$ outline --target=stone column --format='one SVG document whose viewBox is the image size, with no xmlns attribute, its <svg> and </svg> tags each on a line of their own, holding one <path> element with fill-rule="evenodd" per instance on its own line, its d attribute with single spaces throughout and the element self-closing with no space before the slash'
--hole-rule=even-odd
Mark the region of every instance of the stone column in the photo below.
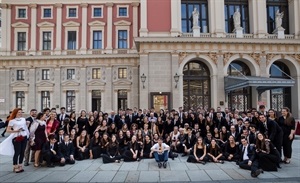
<svg viewBox="0 0 300 183">
<path fill-rule="evenodd" d="M 79 110 L 75 112 L 80 112 L 81 109 L 87 109 L 87 101 L 88 99 L 84 97 L 80 97 L 83 96 L 87 96 L 87 87 L 86 82 L 87 84 L 87 80 L 86 76 L 87 76 L 86 70 L 87 70 L 85 65 L 83 64 L 80 68 L 80 84 L 81 82 L 79 89 L 79 105 L 80 105 L 77 109 Z"/>
<path fill-rule="evenodd" d="M 181 13 L 178 13 L 181 12 L 181 1 L 179 0 L 171 0 L 171 28 L 170 33 L 171 31 L 171 37 L 173 37 L 178 36 L 181 31 L 181 26 L 180 28 L 179 23 L 181 19 Z M 179 8 L 179 11 L 178 10 Z"/>
<path fill-rule="evenodd" d="M 1 67 L 0 70 L 1 79 L 0 86 L 1 90 L 0 91 L 0 100 L 1 98 L 0 105 L 0 115 L 5 114 L 6 116 L 9 111 L 7 110 L 10 110 L 10 105 L 12 100 L 12 96 L 11 87 L 9 86 L 10 82 L 10 70 L 9 68 Z M 15 104 L 14 102 L 13 104 Z"/>
<path fill-rule="evenodd" d="M 42 106 L 37 103 L 38 102 L 36 94 L 36 88 L 35 84 L 36 80 L 36 71 L 35 73 L 36 69 L 32 66 L 31 67 L 28 71 L 29 72 L 28 77 L 28 83 L 31 83 L 29 84 L 28 93 L 28 98 L 27 109 L 29 110 L 35 108 L 40 109 L 40 106 Z M 29 111 L 24 111 L 27 112 Z"/>
<path fill-rule="evenodd" d="M 87 48 L 87 9 L 88 5 L 87 3 L 83 3 L 80 5 L 82 8 L 82 16 L 81 33 L 81 46 L 80 50 L 81 54 L 86 54 Z"/>
<path fill-rule="evenodd" d="M 54 89 L 55 96 L 53 102 L 52 106 L 53 105 L 54 106 L 58 105 L 60 109 L 64 103 L 60 100 L 62 100 L 62 95 L 67 93 L 63 92 L 62 93 L 61 86 L 61 67 L 59 65 L 55 65 L 57 66 L 54 69 L 54 84 L 55 82 Z"/>
<path fill-rule="evenodd" d="M 140 92 L 140 96 L 139 100 L 140 104 L 140 108 L 149 108 L 149 73 L 149 57 L 148 53 L 141 53 L 140 56 L 140 69 L 139 82 L 140 86 L 139 88 Z M 146 79 L 144 84 L 145 88 L 143 88 L 143 84 L 141 80 L 141 76 L 144 74 L 146 77 Z"/>
<path fill-rule="evenodd" d="M 112 77 L 112 67 L 106 67 L 105 73 L 106 83 L 105 87 L 104 96 L 105 97 L 101 98 L 101 100 L 103 99 L 105 105 L 103 106 L 102 106 L 104 111 L 108 111 L 112 109 L 113 109 L 113 104 L 114 100 L 117 100 L 113 98 L 113 93 L 112 95 L 113 90 Z"/>
<path fill-rule="evenodd" d="M 113 110 L 117 112 L 118 110 L 118 90 L 113 90 L 113 95 L 112 96 L 114 100 L 113 104 L 112 109 Z"/>
<path fill-rule="evenodd" d="M 254 32 L 257 34 L 258 38 L 264 38 L 267 32 L 267 26 L 266 24 L 267 20 L 266 16 L 262 16 L 267 14 L 266 9 L 266 0 L 257 0 L 256 7 L 257 10 L 255 15 L 254 16 L 257 20 L 257 30 Z"/>
<path fill-rule="evenodd" d="M 172 98 L 171 108 L 176 108 L 176 109 L 183 106 L 183 93 L 182 76 L 182 72 L 178 71 L 179 65 L 179 57 L 178 53 L 174 52 L 171 56 L 171 77 L 171 90 L 172 94 L 171 98 Z M 179 80 L 178 83 L 175 82 L 174 76 L 177 74 L 179 76 Z M 177 84 L 177 86 L 176 88 L 176 84 Z"/>
<path fill-rule="evenodd" d="M 133 29 L 133 38 L 139 37 L 138 36 L 138 20 L 139 16 L 138 13 L 138 9 L 139 3 L 133 3 L 131 4 L 133 8 L 133 25 L 132 23 Z M 133 42 L 132 47 L 132 49 L 135 49 L 136 47 L 135 42 Z"/>
<path fill-rule="evenodd" d="M 300 4 L 299 1 L 291 0 L 289 2 L 289 22 L 290 30 L 290 34 L 296 34 L 294 35 L 298 37 L 298 33 L 300 33 L 299 30 L 300 32 L 300 22 L 298 17 L 300 16 L 299 12 L 300 10 L 300 5 L 297 4 Z"/>
<path fill-rule="evenodd" d="M 37 4 L 30 4 L 29 6 L 31 9 L 31 27 L 30 25 L 31 30 L 31 34 L 29 35 L 31 35 L 30 44 L 29 54 L 35 55 L 36 53 L 36 39 L 38 34 L 36 30 L 37 24 Z"/>
<path fill-rule="evenodd" d="M 294 119 L 299 119 L 300 117 L 300 95 L 299 97 L 300 89 L 300 77 L 298 72 L 298 76 L 292 76 L 295 80 L 295 84 L 292 88 L 291 95 L 292 93 L 292 111 L 291 111 L 293 115 L 296 118 Z"/>
<path fill-rule="evenodd" d="M 10 50 L 11 41 L 10 37 L 11 31 L 11 5 L 3 4 L 1 4 L 0 7 L 2 8 L 1 12 L 2 16 L 2 22 L 1 41 L 1 50 L 0 50 L 3 54 L 4 55 L 10 55 L 11 48 Z"/>
<path fill-rule="evenodd" d="M 59 4 L 55 4 L 56 10 L 57 8 L 56 19 L 56 35 L 55 33 L 56 41 L 55 50 L 55 54 L 60 55 L 62 50 L 61 46 L 62 42 L 63 42 L 62 37 L 61 35 L 63 34 L 62 29 L 62 6 L 63 6 L 60 2 Z"/>
<path fill-rule="evenodd" d="M 112 24 L 113 26 L 112 17 L 113 17 L 112 12 L 112 8 L 114 4 L 112 3 L 108 3 L 104 4 L 107 6 L 107 44 L 106 51 L 104 52 L 108 53 L 112 53 L 112 41 L 113 43 L 112 36 L 113 32 L 112 31 Z"/>
<path fill-rule="evenodd" d="M 210 32 L 214 34 L 215 37 L 225 37 L 225 24 L 224 19 L 225 21 L 224 12 L 224 0 L 212 0 L 208 1 L 208 9 L 210 10 L 209 13 L 210 21 L 209 19 Z"/>
<path fill-rule="evenodd" d="M 147 0 L 141 0 L 140 3 L 141 3 L 140 14 L 141 19 L 140 26 L 140 37 L 148 37 L 147 21 Z"/>
<path fill-rule="evenodd" d="M 225 106 L 225 96 L 226 98 L 224 78 L 225 77 L 224 70 L 224 65 L 223 58 L 224 60 L 223 54 L 218 54 L 216 58 L 217 70 L 218 75 L 217 80 L 217 87 L 218 85 L 217 92 L 218 90 L 217 97 L 217 106 L 220 106 L 220 101 L 224 101 L 223 102 Z M 222 106 L 223 108 L 225 107 L 223 106 Z"/>
</svg>

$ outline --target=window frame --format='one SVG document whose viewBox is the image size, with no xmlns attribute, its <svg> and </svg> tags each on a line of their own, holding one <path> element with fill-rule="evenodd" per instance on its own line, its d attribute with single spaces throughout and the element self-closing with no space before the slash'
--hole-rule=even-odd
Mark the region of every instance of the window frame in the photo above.
<svg viewBox="0 0 300 183">
<path fill-rule="evenodd" d="M 50 69 L 42 69 L 42 80 L 50 80 Z"/>
<path fill-rule="evenodd" d="M 117 5 L 117 18 L 128 18 L 129 16 L 129 5 Z M 119 10 L 120 12 L 120 8 L 126 8 L 126 11 L 127 15 L 125 16 L 120 15 L 122 16 L 120 16 L 119 12 L 120 14 Z"/>
<path fill-rule="evenodd" d="M 92 6 L 92 18 L 103 18 L 103 9 L 104 11 L 103 7 L 104 6 Z M 95 10 L 96 8 L 100 8 L 101 10 L 101 16 L 95 16 Z"/>
<path fill-rule="evenodd" d="M 26 6 L 17 6 L 16 9 L 16 19 L 27 19 L 28 17 L 28 7 Z M 25 9 L 25 17 L 19 17 L 19 10 L 21 9 Z"/>
<path fill-rule="evenodd" d="M 274 1 L 270 0 L 266 0 L 266 7 L 267 25 L 267 31 L 269 34 L 273 34 L 273 31 L 276 29 L 275 24 L 275 15 L 274 18 L 273 25 L 275 29 L 271 30 L 269 30 L 270 26 L 270 22 L 271 22 L 268 17 L 269 17 L 269 7 L 274 6 L 272 7 L 278 6 L 280 12 L 284 11 L 284 15 L 282 21 L 282 26 L 285 30 L 284 32 L 285 34 L 289 34 L 290 32 L 289 14 L 289 4 L 288 2 L 284 0 Z M 274 16 L 276 12 L 275 8 L 274 7 Z"/>
<path fill-rule="evenodd" d="M 128 30 L 124 29 L 120 29 L 116 30 L 117 32 L 117 48 L 120 49 L 129 49 L 129 35 L 128 37 L 129 33 Z M 126 33 L 126 39 L 120 39 L 119 37 L 119 33 L 122 31 L 126 31 L 127 35 Z M 126 45 L 126 48 L 120 47 L 120 41 L 125 41 Z"/>
<path fill-rule="evenodd" d="M 69 19 L 74 19 L 78 18 L 78 14 L 79 14 L 78 10 L 78 6 L 67 6 L 67 10 L 66 15 L 67 13 L 66 18 Z M 70 9 L 76 9 L 76 16 L 75 17 L 71 16 L 70 15 Z"/>
<path fill-rule="evenodd" d="M 51 6 L 44 6 L 43 8 L 42 6 L 41 19 L 53 19 L 53 7 Z M 49 17 L 45 17 L 45 9 L 50 9 L 51 16 Z"/>
<path fill-rule="evenodd" d="M 23 111 L 25 108 L 25 101 L 26 103 L 25 98 L 25 91 L 16 91 L 16 99 L 15 97 L 16 101 L 16 106 L 17 108 L 21 108 Z M 18 105 L 19 101 L 18 103 L 19 100 L 17 99 L 20 99 L 20 103 L 22 104 Z"/>
<path fill-rule="evenodd" d="M 24 31 L 20 32 L 17 32 L 17 51 L 26 51 L 27 47 L 27 32 L 22 32 Z M 21 40 L 19 40 L 20 36 L 20 34 L 25 34 L 25 36 L 22 36 L 26 39 L 24 40 L 19 41 Z M 22 49 L 20 49 L 20 44 L 22 44 Z M 24 49 L 23 47 L 24 45 Z"/>
<path fill-rule="evenodd" d="M 66 112 L 72 112 L 76 110 L 76 91 L 74 90 L 67 90 L 66 93 Z M 71 103 L 69 105 L 69 99 Z M 69 106 L 71 107 L 69 111 Z"/>
<path fill-rule="evenodd" d="M 92 33 L 93 33 L 92 36 L 93 37 L 92 40 L 93 38 L 92 42 L 93 40 L 92 45 L 92 49 L 103 49 L 103 35 L 102 30 L 93 30 Z M 96 32 L 100 32 L 101 34 L 101 39 L 99 40 L 95 40 L 95 34 Z M 95 48 L 95 41 L 98 42 L 100 41 L 100 48 Z"/>
<path fill-rule="evenodd" d="M 119 67 L 118 70 L 118 79 L 127 79 L 128 74 L 127 70 L 129 69 L 126 67 Z"/>
<path fill-rule="evenodd" d="M 52 39 L 53 35 L 52 37 L 52 31 L 42 31 L 42 50 L 52 50 Z M 44 37 L 45 39 L 44 34 L 46 33 L 50 33 L 50 40 L 45 40 Z M 48 49 L 45 49 L 45 43 L 47 43 L 47 45 Z"/>
<path fill-rule="evenodd" d="M 92 79 L 101 79 L 102 75 L 101 68 L 92 68 Z"/>
<path fill-rule="evenodd" d="M 66 72 L 67 76 L 66 79 L 69 80 L 75 80 L 76 74 L 76 70 L 71 68 L 69 70 L 68 68 Z"/>
<path fill-rule="evenodd" d="M 77 41 L 78 43 L 77 39 L 78 35 L 77 36 L 78 32 L 79 31 L 73 30 L 67 30 L 67 37 L 66 35 L 67 39 L 67 48 L 65 49 L 70 50 L 77 50 L 77 43 L 78 45 Z M 73 40 L 69 40 L 69 33 L 71 32 L 75 32 L 75 45 Z M 72 48 L 69 47 L 69 42 L 72 41 Z M 74 45 L 75 47 L 76 48 L 73 47 Z"/>
<path fill-rule="evenodd" d="M 233 33 L 234 28 L 234 26 L 233 13 L 231 16 L 233 17 L 228 19 L 225 18 L 230 16 L 230 11 L 228 11 L 232 8 L 226 6 L 238 6 L 241 16 L 241 26 L 243 29 L 243 33 L 245 34 L 249 34 L 250 32 L 250 19 L 249 14 L 250 16 L 249 8 L 249 4 L 247 0 L 224 0 L 224 15 L 225 21 L 224 19 L 225 31 L 227 33 Z M 243 15 L 242 8 L 243 6 L 247 6 L 246 10 L 245 18 Z M 236 7 L 234 7 L 234 12 L 236 11 Z M 226 24 L 228 28 L 228 32 L 226 29 Z M 232 30 L 229 30 L 229 28 L 233 28 Z M 227 11 L 227 16 L 226 14 Z"/>
<path fill-rule="evenodd" d="M 50 96 L 51 98 L 50 94 L 50 91 L 41 91 L 41 110 L 45 109 L 46 108 L 50 108 L 51 104 L 51 103 Z M 46 99 L 46 101 L 43 100 Z M 46 105 L 43 104 L 47 103 L 46 104 Z"/>
<path fill-rule="evenodd" d="M 19 70 L 16 70 L 16 80 L 19 81 L 24 81 L 25 79 L 25 70 L 21 69 L 17 69 Z"/>
</svg>

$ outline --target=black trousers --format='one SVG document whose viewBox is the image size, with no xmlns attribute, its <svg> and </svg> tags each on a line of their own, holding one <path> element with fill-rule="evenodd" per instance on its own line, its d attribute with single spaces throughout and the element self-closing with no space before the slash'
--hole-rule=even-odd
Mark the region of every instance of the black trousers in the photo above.
<svg viewBox="0 0 300 183">
<path fill-rule="evenodd" d="M 195 163 L 199 163 L 198 162 L 195 157 L 194 155 L 189 155 L 188 160 L 187 158 L 187 162 Z M 207 156 L 205 156 L 202 161 L 203 162 L 207 162 L 208 160 Z"/>
<path fill-rule="evenodd" d="M 100 157 L 100 147 L 92 147 L 91 150 L 92 150 L 93 158 L 94 159 L 96 159 Z"/>
<path fill-rule="evenodd" d="M 239 167 L 243 169 L 250 170 L 251 170 L 251 173 L 255 173 L 259 166 L 259 164 L 257 160 L 253 161 L 250 167 L 248 164 L 248 160 L 243 160 L 245 161 L 240 161 L 239 163 Z"/>
<path fill-rule="evenodd" d="M 225 159 L 225 160 L 230 161 L 234 161 L 235 161 L 235 162 L 239 160 L 240 156 L 239 154 L 234 154 L 232 158 L 230 159 L 232 160 L 230 160 L 227 158 L 231 155 L 230 154 L 226 152 L 224 153 Z"/>
<path fill-rule="evenodd" d="M 14 148 L 15 154 L 14 152 L 13 161 L 13 165 L 23 164 L 21 163 L 23 163 L 24 155 L 26 147 L 27 141 L 27 137 L 25 137 L 21 142 L 17 142 L 15 139 L 15 137 L 12 141 Z"/>
<path fill-rule="evenodd" d="M 52 152 L 48 151 L 48 152 L 42 154 L 43 158 L 43 161 L 44 159 L 47 163 L 47 165 L 51 165 L 52 164 L 60 161 L 60 157 L 56 154 L 55 156 Z"/>
<path fill-rule="evenodd" d="M 207 156 L 209 161 L 214 162 L 212 157 L 208 155 Z M 223 155 L 219 158 L 217 159 L 219 160 L 225 160 L 225 157 Z"/>
<path fill-rule="evenodd" d="M 112 158 L 108 155 L 107 154 L 103 154 L 102 156 L 103 162 L 104 164 L 108 163 L 112 163 L 116 161 L 117 160 L 119 160 L 123 157 L 120 155 L 116 156 Z"/>
<path fill-rule="evenodd" d="M 89 149 L 87 148 L 83 151 L 85 152 L 83 152 L 78 149 L 76 150 L 77 152 L 77 156 L 78 160 L 88 159 L 86 158 L 90 157 L 88 156 L 89 152 Z"/>
<path fill-rule="evenodd" d="M 278 155 L 262 153 L 258 153 L 257 156 L 258 154 L 258 159 L 259 165 L 263 170 L 268 171 L 277 171 L 277 164 L 278 164 L 280 160 Z"/>
<path fill-rule="evenodd" d="M 284 134 L 283 138 L 283 142 L 282 144 L 284 157 L 286 157 L 290 159 L 292 155 L 292 143 L 294 139 L 294 137 L 291 141 L 289 138 L 289 134 Z M 281 153 L 281 150 L 280 151 Z"/>
<path fill-rule="evenodd" d="M 282 153 L 281 149 L 284 144 L 284 142 L 283 138 L 284 140 L 283 133 L 279 133 L 279 135 L 278 133 L 272 142 L 273 144 L 276 148 L 280 154 L 280 158 L 282 154 L 281 151 Z"/>
<path fill-rule="evenodd" d="M 133 156 L 132 152 L 130 150 L 126 150 L 123 155 L 124 161 L 124 162 L 137 161 L 137 159 L 134 159 Z M 140 152 L 138 152 L 137 158 L 139 158 Z"/>
<path fill-rule="evenodd" d="M 60 166 L 65 166 L 65 164 L 75 164 L 75 160 L 71 160 L 69 156 L 65 156 L 64 159 L 65 157 L 65 162 L 64 163 L 60 162 Z"/>
</svg>

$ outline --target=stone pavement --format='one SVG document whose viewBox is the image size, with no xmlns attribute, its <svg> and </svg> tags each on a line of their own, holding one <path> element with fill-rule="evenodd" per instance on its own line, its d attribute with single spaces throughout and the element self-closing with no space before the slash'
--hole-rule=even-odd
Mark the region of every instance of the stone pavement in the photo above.
<svg viewBox="0 0 300 183">
<path fill-rule="evenodd" d="M 102 163 L 102 159 L 78 161 L 73 165 L 67 165 L 63 167 L 48 168 L 46 167 L 35 168 L 31 162 L 31 166 L 25 167 L 25 172 L 17 174 L 12 172 L 12 157 L 0 156 L 0 182 L 83 182 L 223 182 L 293 182 L 300 182 L 300 137 L 297 137 L 293 144 L 293 157 L 290 165 L 282 164 L 282 168 L 277 172 L 265 172 L 257 178 L 252 178 L 249 171 L 238 168 L 235 163 L 227 162 L 221 164 L 207 163 L 206 165 L 198 164 L 192 164 L 186 162 L 187 157 L 179 157 L 174 160 L 169 160 L 167 169 L 159 169 L 153 159 L 146 159 L 139 162 L 104 164 Z M 0 141 L 4 140 L 1 136 Z"/>
</svg>

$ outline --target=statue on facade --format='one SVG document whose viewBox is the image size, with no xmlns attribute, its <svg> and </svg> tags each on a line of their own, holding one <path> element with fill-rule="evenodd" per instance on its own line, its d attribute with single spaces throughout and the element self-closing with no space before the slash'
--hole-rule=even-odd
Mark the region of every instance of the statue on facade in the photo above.
<svg viewBox="0 0 300 183">
<path fill-rule="evenodd" d="M 193 21 L 193 27 L 198 27 L 199 12 L 198 11 L 196 7 L 195 6 L 193 13 L 192 11 Z"/>
<path fill-rule="evenodd" d="M 233 15 L 234 24 L 234 28 L 236 29 L 241 27 L 241 15 L 238 7 Z"/>
<path fill-rule="evenodd" d="M 281 12 L 280 14 L 279 10 L 279 8 L 276 12 L 275 19 L 275 23 L 276 29 L 277 29 L 282 27 L 282 19 L 284 15 L 284 12 Z"/>
</svg>

